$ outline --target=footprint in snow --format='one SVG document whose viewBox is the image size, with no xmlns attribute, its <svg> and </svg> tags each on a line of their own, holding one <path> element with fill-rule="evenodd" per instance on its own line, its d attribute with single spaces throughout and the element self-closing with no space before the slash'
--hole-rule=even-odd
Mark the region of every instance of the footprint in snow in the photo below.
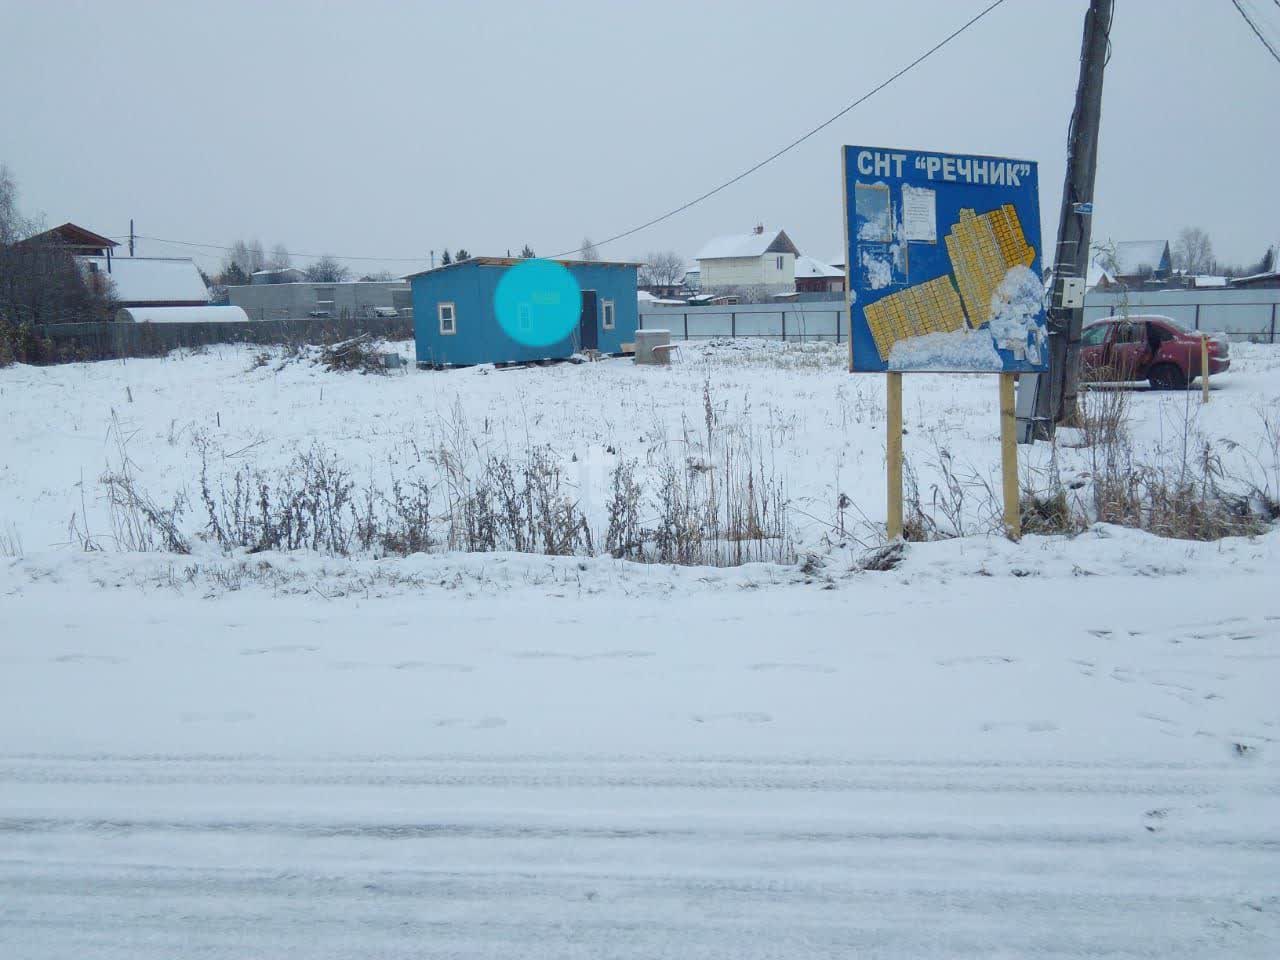
<svg viewBox="0 0 1280 960">
<path fill-rule="evenodd" d="M 126 658 L 107 655 L 98 655 L 83 653 L 70 653 L 53 657 L 51 662 L 64 663 L 89 663 L 117 665 L 127 662 Z"/>
<path fill-rule="evenodd" d="M 279 653 L 315 652 L 320 648 L 316 646 L 303 644 L 287 644 L 268 647 L 241 649 L 240 654 L 246 656 L 252 656 Z"/>
<path fill-rule="evenodd" d="M 823 664 L 818 664 L 787 662 L 763 662 L 750 664 L 747 669 L 758 671 L 785 671 L 832 674 L 837 672 L 837 668 Z"/>
<path fill-rule="evenodd" d="M 629 659 L 651 657 L 656 655 L 654 651 L 646 650 L 618 650 L 583 653 L 572 653 L 557 651 L 535 650 L 513 652 L 510 656 L 517 659 L 540 660 L 567 660 L 580 662 L 596 660 Z"/>
<path fill-rule="evenodd" d="M 987 664 L 992 665 L 1017 663 L 1017 657 L 1001 655 L 975 655 L 941 659 L 936 661 L 939 666 L 952 666 L 968 664 Z"/>
<path fill-rule="evenodd" d="M 1031 733 L 1044 733 L 1055 732 L 1060 729 L 1058 725 L 1050 722 L 997 721 L 999 722 L 988 722 L 981 725 L 980 730 L 985 733 L 996 732 L 1010 730 Z"/>
<path fill-rule="evenodd" d="M 697 714 L 691 715 L 691 721 L 698 723 L 710 723 L 726 721 L 733 721 L 752 724 L 768 723 L 774 719 L 768 713 L 756 711 L 739 711 L 713 714 Z"/>
<path fill-rule="evenodd" d="M 470 729 L 492 729 L 505 726 L 507 722 L 504 718 L 496 716 L 485 716 L 478 718 L 467 718 L 449 717 L 438 719 L 434 725 L 443 728 L 462 727 Z"/>
<path fill-rule="evenodd" d="M 180 714 L 180 719 L 186 723 L 194 723 L 208 721 L 220 721 L 230 723 L 238 723 L 252 720 L 256 717 L 255 713 L 247 711 L 227 711 L 210 713 L 194 712 L 184 712 Z"/>
</svg>

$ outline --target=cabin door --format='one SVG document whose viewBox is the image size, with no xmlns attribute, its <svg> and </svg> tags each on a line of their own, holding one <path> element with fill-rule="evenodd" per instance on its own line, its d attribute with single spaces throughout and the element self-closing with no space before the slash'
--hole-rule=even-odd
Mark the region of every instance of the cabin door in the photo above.
<svg viewBox="0 0 1280 960">
<path fill-rule="evenodd" d="M 597 292 L 593 290 L 583 290 L 582 295 L 582 303 L 579 327 L 579 349 L 584 351 L 598 349 L 598 305 Z"/>
</svg>

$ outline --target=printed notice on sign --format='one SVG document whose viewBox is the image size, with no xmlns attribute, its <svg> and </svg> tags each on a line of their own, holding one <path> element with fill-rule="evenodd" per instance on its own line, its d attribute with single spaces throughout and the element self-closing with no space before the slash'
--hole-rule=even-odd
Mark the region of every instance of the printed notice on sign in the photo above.
<svg viewBox="0 0 1280 960">
<path fill-rule="evenodd" d="M 937 243 L 936 208 L 936 195 L 934 190 L 927 188 L 920 188 L 904 185 L 902 189 L 902 217 L 905 240 Z"/>
</svg>

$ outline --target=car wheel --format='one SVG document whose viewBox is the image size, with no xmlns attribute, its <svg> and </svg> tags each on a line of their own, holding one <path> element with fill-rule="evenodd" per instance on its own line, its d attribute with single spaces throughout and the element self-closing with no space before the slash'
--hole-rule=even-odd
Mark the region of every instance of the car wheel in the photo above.
<svg viewBox="0 0 1280 960">
<path fill-rule="evenodd" d="M 1155 366 L 1149 373 L 1149 381 L 1153 390 L 1185 390 L 1188 386 L 1188 380 L 1186 375 L 1179 366 L 1169 363 L 1165 363 Z"/>
</svg>

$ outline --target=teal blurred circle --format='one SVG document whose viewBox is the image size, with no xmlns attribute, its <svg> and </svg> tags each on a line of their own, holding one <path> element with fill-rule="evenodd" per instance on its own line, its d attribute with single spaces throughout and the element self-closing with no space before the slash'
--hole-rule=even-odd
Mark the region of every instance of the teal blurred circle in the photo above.
<svg viewBox="0 0 1280 960">
<path fill-rule="evenodd" d="M 494 297 L 495 313 L 504 332 L 515 341 L 529 346 L 544 347 L 566 339 L 577 328 L 581 310 L 581 289 L 570 271 L 558 262 L 544 259 L 528 259 L 513 265 L 506 270 L 498 283 Z"/>
</svg>

